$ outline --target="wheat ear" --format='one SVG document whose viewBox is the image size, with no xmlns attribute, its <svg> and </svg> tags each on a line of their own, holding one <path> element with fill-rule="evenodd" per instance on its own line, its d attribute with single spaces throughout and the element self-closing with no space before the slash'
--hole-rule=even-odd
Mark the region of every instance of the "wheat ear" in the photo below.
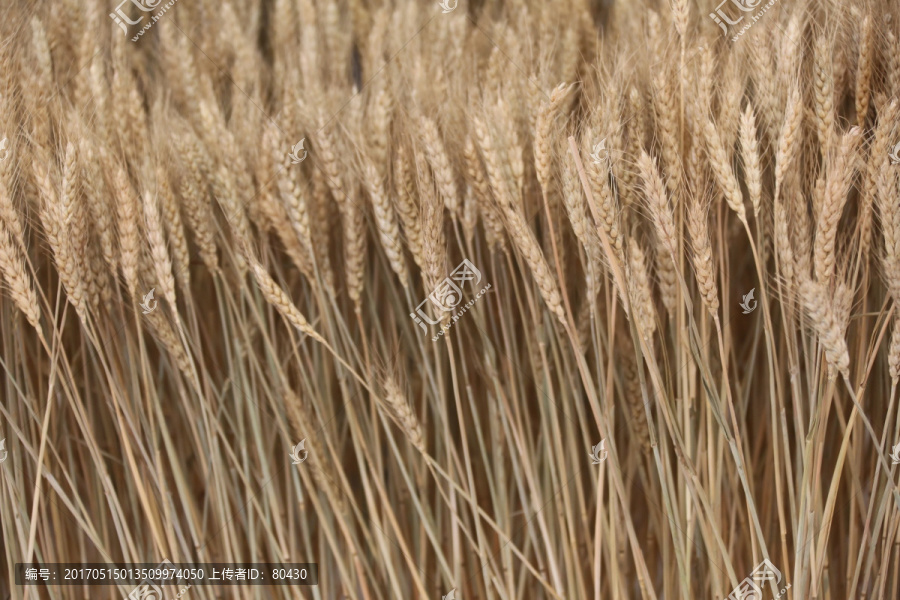
<svg viewBox="0 0 900 600">
<path fill-rule="evenodd" d="M 755 217 L 759 217 L 762 189 L 762 172 L 757 134 L 756 118 L 749 103 L 741 117 L 740 130 L 740 136 L 743 160 L 748 190 Z"/>
<path fill-rule="evenodd" d="M 703 131 L 707 146 L 707 152 L 708 160 L 725 197 L 727 204 L 737 215 L 742 222 L 746 222 L 746 214 L 740 189 L 732 168 L 728 159 L 726 151 L 716 126 L 707 118 L 703 118 Z"/>
<path fill-rule="evenodd" d="M 167 300 L 172 307 L 176 306 L 175 282 L 172 273 L 172 264 L 167 248 L 160 213 L 158 196 L 146 191 L 142 194 L 144 221 L 150 245 L 150 252 L 157 284 L 163 297 Z"/>
<path fill-rule="evenodd" d="M 408 274 L 400 240 L 399 229 L 394 212 L 386 195 L 382 179 L 374 163 L 364 159 L 363 171 L 365 184 L 372 203 L 376 225 L 381 243 L 388 257 L 392 269 L 398 277 L 404 288 L 408 287 Z"/>
<path fill-rule="evenodd" d="M 707 217 L 707 211 L 699 197 L 695 196 L 689 200 L 687 227 L 693 251 L 692 256 L 696 279 L 705 305 L 712 316 L 716 317 L 719 305 L 715 274 Z"/>
<path fill-rule="evenodd" d="M 419 120 L 419 124 L 422 137 L 425 156 L 433 171 L 438 190 L 443 200 L 445 206 L 450 212 L 452 216 L 456 217 L 459 211 L 459 196 L 454 174 L 444 145 L 440 137 L 437 126 L 430 118 L 422 116 Z"/>
<path fill-rule="evenodd" d="M 392 377 L 387 377 L 383 382 L 382 386 L 384 390 L 384 403 L 390 416 L 404 432 L 412 445 L 422 453 L 426 454 L 421 425 L 416 414 L 397 381 Z"/>
<path fill-rule="evenodd" d="M 832 65 L 830 49 L 827 39 L 823 34 L 816 37 L 814 50 L 815 111 L 817 119 L 817 130 L 823 156 L 828 158 L 833 141 L 835 112 L 834 107 L 834 81 L 832 71 Z"/>
<path fill-rule="evenodd" d="M 824 349 L 828 363 L 845 377 L 849 377 L 849 367 L 850 361 L 846 341 L 841 331 L 841 327 L 830 297 L 825 287 L 819 283 L 806 279 L 800 286 L 800 295 L 810 320 L 811 325 L 816 332 Z"/>
<path fill-rule="evenodd" d="M 259 262 L 245 254 L 255 279 L 265 299 L 290 323 L 299 330 L 316 340 L 324 343 L 324 339 L 312 328 L 305 317 L 293 303 L 284 291 L 268 273 Z"/>
<path fill-rule="evenodd" d="M 537 178 L 545 195 L 550 195 L 550 182 L 552 171 L 552 126 L 561 109 L 570 89 L 564 82 L 553 89 L 547 102 L 542 103 L 536 119 L 536 128 L 534 144 L 535 163 Z"/>
<path fill-rule="evenodd" d="M 424 269 L 425 261 L 422 248 L 422 237 L 419 222 L 419 211 L 413 197 L 414 184 L 408 151 L 406 145 L 400 145 L 395 158 L 394 169 L 394 186 L 396 190 L 394 205 L 399 216 L 408 246 L 414 260 L 420 269 Z"/>
<path fill-rule="evenodd" d="M 3 221 L 0 221 L 0 272 L 6 281 L 12 298 L 19 310 L 23 313 L 30 324 L 40 332 L 40 318 L 41 312 L 31 278 L 25 268 L 24 260 L 12 241 L 11 237 Z"/>
<path fill-rule="evenodd" d="M 67 186 L 63 185 L 63 197 L 60 198 L 51 181 L 49 167 L 36 161 L 34 167 L 35 175 L 42 199 L 40 215 L 46 236 L 51 248 L 60 278 L 66 290 L 68 299 L 74 307 L 82 320 L 86 319 L 87 310 L 84 285 L 76 259 L 76 252 L 69 234 L 70 221 L 73 216 L 73 199 L 66 197 L 65 190 Z"/>
<path fill-rule="evenodd" d="M 814 248 L 814 267 L 817 281 L 824 283 L 827 287 L 834 274 L 836 255 L 835 247 L 837 232 L 837 226 L 847 200 L 850 186 L 854 172 L 856 147 L 862 135 L 859 127 L 853 127 L 842 139 L 840 150 L 835 160 L 829 165 L 824 198 L 818 220 Z"/>
</svg>

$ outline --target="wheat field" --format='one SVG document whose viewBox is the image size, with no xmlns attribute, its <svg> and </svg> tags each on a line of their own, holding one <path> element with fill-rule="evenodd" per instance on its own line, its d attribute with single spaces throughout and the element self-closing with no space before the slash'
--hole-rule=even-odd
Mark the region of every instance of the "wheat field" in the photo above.
<svg viewBox="0 0 900 600">
<path fill-rule="evenodd" d="M 0 599 L 136 598 L 131 584 L 18 585 L 16 563 L 318 563 L 317 586 L 195 585 L 182 594 L 189 600 L 221 598 L 504 600 L 891 599 L 900 597 L 900 420 L 897 407 L 900 340 L 900 4 L 886 0 L 668 0 L 442 0 L 125 0 L 9 1 L 0 24 L 0 543 Z"/>
</svg>

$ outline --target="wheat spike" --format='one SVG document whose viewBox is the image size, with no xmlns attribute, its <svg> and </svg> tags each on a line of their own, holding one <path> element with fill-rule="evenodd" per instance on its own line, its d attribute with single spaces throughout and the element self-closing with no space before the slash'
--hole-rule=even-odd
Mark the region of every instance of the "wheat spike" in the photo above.
<svg viewBox="0 0 900 600">
<path fill-rule="evenodd" d="M 843 334 L 839 319 L 835 315 L 835 308 L 826 290 L 820 283 L 807 280 L 800 284 L 800 295 L 812 326 L 816 332 L 825 351 L 828 363 L 845 377 L 849 377 L 849 367 L 850 361 L 846 341 Z"/>
<path fill-rule="evenodd" d="M 373 162 L 365 161 L 363 167 L 365 184 L 373 206 L 376 226 L 378 230 L 381 243 L 388 257 L 391 267 L 400 280 L 403 287 L 408 287 L 408 273 L 399 238 L 399 229 L 394 212 L 387 198 L 381 178 Z"/>
<path fill-rule="evenodd" d="M 439 134 L 437 126 L 430 118 L 422 116 L 419 120 L 419 124 L 422 135 L 422 139 L 425 156 L 433 171 L 436 184 L 445 206 L 454 218 L 458 215 L 460 202 L 454 173 L 451 167 L 451 163 Z"/>
<path fill-rule="evenodd" d="M 834 274 L 836 258 L 836 245 L 837 227 L 846 202 L 854 171 L 856 147 L 860 140 L 861 132 L 857 126 L 843 136 L 838 156 L 830 165 L 822 208 L 818 220 L 815 240 L 814 265 L 817 281 L 829 284 Z"/>
<path fill-rule="evenodd" d="M 749 194 L 755 217 L 759 217 L 762 193 L 762 172 L 755 116 L 749 103 L 741 117 L 740 136 L 744 166 Z"/>
</svg>

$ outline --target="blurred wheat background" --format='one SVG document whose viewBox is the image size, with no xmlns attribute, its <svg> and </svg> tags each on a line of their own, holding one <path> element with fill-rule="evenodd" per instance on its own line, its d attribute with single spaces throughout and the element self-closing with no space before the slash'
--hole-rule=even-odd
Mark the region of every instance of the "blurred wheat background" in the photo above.
<svg viewBox="0 0 900 600">
<path fill-rule="evenodd" d="M 192 587 L 186 597 L 350 599 L 722 599 L 767 558 L 784 577 L 761 598 L 829 599 L 900 597 L 900 495 L 890 449 L 900 441 L 896 390 L 900 366 L 900 6 L 887 0 L 753 1 L 532 1 L 179 0 L 141 35 L 162 2 L 12 0 L 3 9 L 0 50 L 0 438 L 8 455 L 0 465 L 0 598 L 121 598 L 127 587 L 22 587 L 12 582 L 16 562 L 317 562 L 318 587 Z M 441 324 L 418 323 L 417 308 L 466 259 L 481 272 L 480 284 L 464 283 L 457 317 L 427 309 Z M 308 457 L 293 465 L 290 452 L 302 440 Z M 119 25 L 109 15 L 119 10 L 137 25 Z"/>
</svg>

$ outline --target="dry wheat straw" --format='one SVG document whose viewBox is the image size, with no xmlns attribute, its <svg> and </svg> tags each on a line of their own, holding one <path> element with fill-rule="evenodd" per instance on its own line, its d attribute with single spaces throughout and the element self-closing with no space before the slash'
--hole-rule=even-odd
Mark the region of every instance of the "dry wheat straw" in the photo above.
<svg viewBox="0 0 900 600">
<path fill-rule="evenodd" d="M 782 3 L 733 45 L 687 0 L 654 7 L 605 2 L 475 2 L 443 16 L 433 4 L 313 0 L 184 4 L 135 44 L 94 4 L 82 15 L 67 11 L 9 3 L 0 55 L 0 182 L 0 360 L 9 485 L 0 485 L 0 523 L 12 557 L 73 560 L 116 555 L 129 562 L 149 562 L 155 553 L 213 562 L 244 555 L 282 563 L 310 554 L 322 564 L 322 598 L 440 597 L 453 587 L 462 598 L 663 598 L 727 594 L 764 557 L 785 573 L 797 598 L 889 597 L 897 587 L 895 490 L 877 482 L 898 428 L 894 403 L 900 376 L 900 169 L 890 157 L 899 135 L 900 50 L 895 7 L 885 0 Z M 446 344 L 421 344 L 419 323 L 392 317 L 436 288 L 462 255 L 476 261 L 498 293 L 469 316 L 475 326 L 445 331 Z M 704 308 L 695 316 L 677 308 L 687 263 Z M 757 314 L 741 316 L 736 299 L 766 282 Z M 288 448 L 308 436 L 311 460 L 286 471 Z M 163 309 L 136 315 L 137 301 L 156 286 Z M 586 470 L 588 451 L 604 438 L 610 460 Z M 287 152 L 306 135 L 310 160 L 294 165 Z M 585 162 L 603 138 L 609 160 Z M 85 328 L 60 320 L 70 302 Z M 381 376 L 377 366 L 394 353 L 398 369 Z M 542 326 L 544 305 L 565 327 Z M 24 520 L 17 490 L 32 490 Z M 180 22 L 209 24 L 183 37 Z M 847 390 L 828 378 L 852 373 Z M 616 289 L 600 289 L 608 268 Z M 672 335 L 655 335 L 665 316 Z M 350 299 L 337 299 L 336 279 Z"/>
</svg>

